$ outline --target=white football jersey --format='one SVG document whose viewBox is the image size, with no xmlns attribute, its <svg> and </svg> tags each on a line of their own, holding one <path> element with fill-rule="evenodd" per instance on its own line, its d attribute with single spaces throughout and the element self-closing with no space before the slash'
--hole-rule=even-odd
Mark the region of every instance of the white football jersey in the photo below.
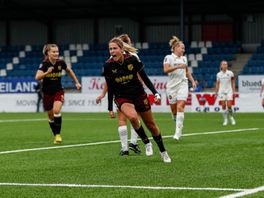
<svg viewBox="0 0 264 198">
<path fill-rule="evenodd" d="M 225 72 L 221 71 L 217 73 L 217 81 L 221 82 L 219 84 L 219 92 L 228 92 L 232 91 L 232 85 L 231 80 L 234 76 L 233 72 L 229 70 L 228 70 Z"/>
<path fill-rule="evenodd" d="M 261 82 L 261 85 L 264 85 L 264 77 Z"/>
<path fill-rule="evenodd" d="M 186 74 L 186 70 L 185 68 L 183 69 L 177 69 L 172 72 L 168 73 L 168 77 L 169 79 L 167 83 L 167 89 L 170 88 L 177 86 L 180 83 L 185 80 L 187 80 Z M 167 55 L 164 59 L 163 64 L 169 64 L 170 67 L 175 67 L 175 65 L 180 64 L 184 64 L 188 65 L 187 58 L 184 56 L 179 57 L 173 53 L 171 55 Z"/>
</svg>

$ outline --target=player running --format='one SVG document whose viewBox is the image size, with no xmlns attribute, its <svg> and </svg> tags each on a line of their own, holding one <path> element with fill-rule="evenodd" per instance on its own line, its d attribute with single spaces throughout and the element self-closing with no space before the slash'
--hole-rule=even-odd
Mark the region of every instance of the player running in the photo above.
<svg viewBox="0 0 264 198">
<path fill-rule="evenodd" d="M 233 96 L 235 93 L 235 80 L 234 75 L 232 71 L 228 70 L 228 65 L 227 61 L 223 60 L 220 64 L 220 72 L 218 72 L 216 78 L 217 78 L 216 82 L 215 91 L 216 96 L 218 96 L 222 107 L 223 113 L 224 123 L 223 121 L 223 126 L 226 126 L 228 123 L 228 115 L 229 113 L 229 118 L 232 125 L 235 125 L 236 123 L 233 114 L 232 106 Z M 227 107 L 228 109 L 225 108 Z"/>
<path fill-rule="evenodd" d="M 176 36 L 173 36 L 169 43 L 172 52 L 170 55 L 166 55 L 163 62 L 163 67 L 164 73 L 168 74 L 168 80 L 166 88 L 167 95 L 171 109 L 172 114 L 173 118 L 176 122 L 175 133 L 173 137 L 175 140 L 179 140 L 182 135 L 183 124 L 184 120 L 184 110 L 186 102 L 188 95 L 188 79 L 191 81 L 193 89 L 196 90 L 196 84 L 187 66 L 188 62 L 186 56 L 184 56 L 185 46 L 183 42 L 179 40 Z"/>
<path fill-rule="evenodd" d="M 152 92 L 155 96 L 156 100 L 160 100 L 160 97 L 153 85 L 144 71 L 142 62 L 139 61 L 136 57 L 129 54 L 124 54 L 124 46 L 122 41 L 118 38 L 113 38 L 109 43 L 109 50 L 111 58 L 107 60 L 104 66 L 104 75 L 107 83 L 108 89 L 108 96 L 110 100 L 109 105 L 112 105 L 111 99 L 114 95 L 114 100 L 116 104 L 119 109 L 130 121 L 133 127 L 146 146 L 147 147 L 152 145 L 148 138 L 140 122 L 139 123 L 137 112 L 139 113 L 141 117 L 145 124 L 151 132 L 153 137 L 159 148 L 160 152 L 162 158 L 165 163 L 170 163 L 171 160 L 164 146 L 161 135 L 159 129 L 154 121 L 151 110 L 151 107 L 147 95 L 144 90 L 143 86 L 138 77 L 138 73 L 145 84 Z M 153 152 L 147 154 L 150 156 Z"/>
<path fill-rule="evenodd" d="M 131 129 L 131 137 L 129 145 L 128 144 L 128 136 L 127 123 L 127 119 L 121 111 L 117 110 L 118 116 L 118 131 L 121 143 L 121 149 L 120 154 L 121 156 L 128 155 L 129 155 L 129 153 L 128 148 L 138 154 L 141 153 L 140 147 L 138 146 L 137 141 L 138 136 L 136 132 L 132 126 Z M 133 47 L 132 46 L 130 37 L 126 34 L 121 34 L 123 35 L 118 36 L 124 43 L 124 52 L 135 56 L 138 58 L 137 51 L 137 49 Z M 96 98 L 96 102 L 97 104 L 102 100 L 100 99 L 104 98 L 107 92 L 108 88 L 106 83 L 104 83 L 104 87 L 102 93 Z M 110 117 L 113 118 L 116 116 L 111 108 L 111 111 L 109 111 Z M 145 148 L 149 150 L 153 148 L 147 147 Z M 148 151 L 146 150 L 146 152 L 150 152 Z"/>
<path fill-rule="evenodd" d="M 44 109 L 48 112 L 49 124 L 54 136 L 54 144 L 58 144 L 62 142 L 62 138 L 60 134 L 61 130 L 62 121 L 61 110 L 64 99 L 64 92 L 61 83 L 62 70 L 65 70 L 70 76 L 74 80 L 76 88 L 79 90 L 82 87 L 78 80 L 71 68 L 67 66 L 65 62 L 59 59 L 59 50 L 57 44 L 48 44 L 43 47 L 44 61 L 40 66 L 36 74 L 35 79 L 39 81 L 43 79 L 43 85 L 42 90 L 44 95 L 43 100 L 44 105 Z"/>
</svg>

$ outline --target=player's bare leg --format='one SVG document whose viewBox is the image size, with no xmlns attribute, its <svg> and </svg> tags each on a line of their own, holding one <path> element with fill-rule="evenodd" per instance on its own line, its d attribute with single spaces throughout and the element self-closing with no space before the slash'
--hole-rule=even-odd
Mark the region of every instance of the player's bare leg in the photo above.
<svg viewBox="0 0 264 198">
<path fill-rule="evenodd" d="M 175 121 L 176 121 L 177 111 L 177 103 L 173 104 L 170 105 L 172 115 L 172 119 Z"/>
</svg>

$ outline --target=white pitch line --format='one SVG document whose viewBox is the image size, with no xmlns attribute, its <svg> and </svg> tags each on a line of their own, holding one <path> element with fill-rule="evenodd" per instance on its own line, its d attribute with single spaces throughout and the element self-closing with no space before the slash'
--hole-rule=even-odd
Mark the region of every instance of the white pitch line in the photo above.
<svg viewBox="0 0 264 198">
<path fill-rule="evenodd" d="M 80 144 L 67 145 L 48 147 L 37 148 L 25 149 L 20 149 L 16 150 L 4 151 L 0 152 L 0 155 L 6 154 L 17 153 L 33 151 L 48 150 L 55 149 L 70 148 L 87 146 L 100 145 L 116 143 L 120 142 L 120 140 L 115 140 L 111 141 L 105 141 L 88 143 Z M 217 131 L 209 132 L 195 133 L 185 134 L 182 136 L 188 136 L 205 135 L 209 135 L 227 133 L 234 133 L 246 131 L 255 131 L 260 129 L 258 128 L 248 128 L 246 129 L 239 129 L 231 130 Z M 163 138 L 170 138 L 173 136 L 163 136 Z M 150 139 L 152 139 L 151 137 Z"/>
<path fill-rule="evenodd" d="M 264 191 L 264 186 L 259 186 L 261 187 L 254 188 L 252 189 L 244 190 L 241 192 L 236 193 L 220 197 L 221 198 L 235 198 L 242 197 L 248 195 L 254 194 L 260 192 L 260 191 Z"/>
<path fill-rule="evenodd" d="M 43 118 L 36 118 L 34 119 L 12 119 L 0 120 L 0 123 L 5 123 L 20 122 L 25 122 L 40 121 L 45 121 L 46 120 L 47 122 L 47 119 Z"/>
<path fill-rule="evenodd" d="M 115 140 L 111 141 L 108 141 L 96 142 L 80 144 L 70 145 L 55 146 L 49 147 L 36 148 L 26 149 L 12 150 L 8 151 L 4 151 L 0 152 L 0 155 L 4 154 L 17 153 L 33 151 L 47 150 L 56 149 L 68 148 L 79 147 L 88 146 L 97 145 L 101 145 L 106 144 L 117 143 L 121 141 L 119 140 Z"/>
<path fill-rule="evenodd" d="M 191 136 L 206 135 L 212 135 L 216 134 L 229 133 L 233 133 L 245 131 L 255 131 L 260 129 L 258 128 L 248 128 L 246 129 L 240 129 L 228 130 L 216 131 L 212 132 L 211 130 L 211 132 L 207 132 L 195 133 L 184 134 L 181 136 Z M 173 137 L 171 136 L 163 136 L 166 137 Z"/>
<path fill-rule="evenodd" d="M 168 186 L 170 187 L 162 186 L 139 186 L 119 185 L 110 185 L 84 184 L 44 184 L 24 183 L 0 183 L 0 186 L 25 186 L 44 187 L 61 187 L 80 188 L 115 188 L 134 189 L 140 189 L 159 190 L 184 190 L 203 191 L 244 191 L 248 189 L 223 188 L 213 188 L 189 187 L 178 187 Z"/>
</svg>

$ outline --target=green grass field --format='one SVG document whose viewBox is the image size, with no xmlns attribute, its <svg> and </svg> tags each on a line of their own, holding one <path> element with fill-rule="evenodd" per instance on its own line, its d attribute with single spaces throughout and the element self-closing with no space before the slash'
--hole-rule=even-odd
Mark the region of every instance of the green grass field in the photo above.
<svg viewBox="0 0 264 198">
<path fill-rule="evenodd" d="M 126 157 L 119 156 L 120 142 L 107 142 L 119 139 L 117 131 L 117 119 L 109 119 L 107 113 L 64 113 L 62 130 L 63 144 L 54 148 L 52 136 L 44 113 L 35 114 L 31 113 L 1 113 L 0 121 L 0 197 L 87 197 L 218 197 L 239 192 L 239 189 L 253 189 L 264 185 L 264 114 L 258 113 L 236 114 L 237 126 L 222 127 L 222 115 L 214 113 L 185 113 L 184 137 L 178 143 L 170 137 L 165 137 L 164 142 L 172 161 L 171 165 L 163 163 L 154 141 L 154 155 L 150 157 L 145 157 L 143 144 L 139 141 L 140 146 L 143 153 L 139 155 L 130 152 L 130 156 Z M 161 130 L 163 136 L 173 136 L 175 124 L 168 113 L 155 113 L 155 119 Z M 246 197 L 264 197 L 263 191 Z M 156 187 L 173 187 L 170 189 L 149 189 L 145 186 Z M 21 150 L 32 148 L 48 148 L 45 150 Z M 14 153 L 3 151 L 13 151 L 20 150 Z M 210 133 L 219 131 L 218 135 Z M 101 144 L 87 144 L 101 142 Z M 139 188 L 131 188 L 136 185 Z M 73 145 L 68 147 L 64 145 Z"/>
</svg>

